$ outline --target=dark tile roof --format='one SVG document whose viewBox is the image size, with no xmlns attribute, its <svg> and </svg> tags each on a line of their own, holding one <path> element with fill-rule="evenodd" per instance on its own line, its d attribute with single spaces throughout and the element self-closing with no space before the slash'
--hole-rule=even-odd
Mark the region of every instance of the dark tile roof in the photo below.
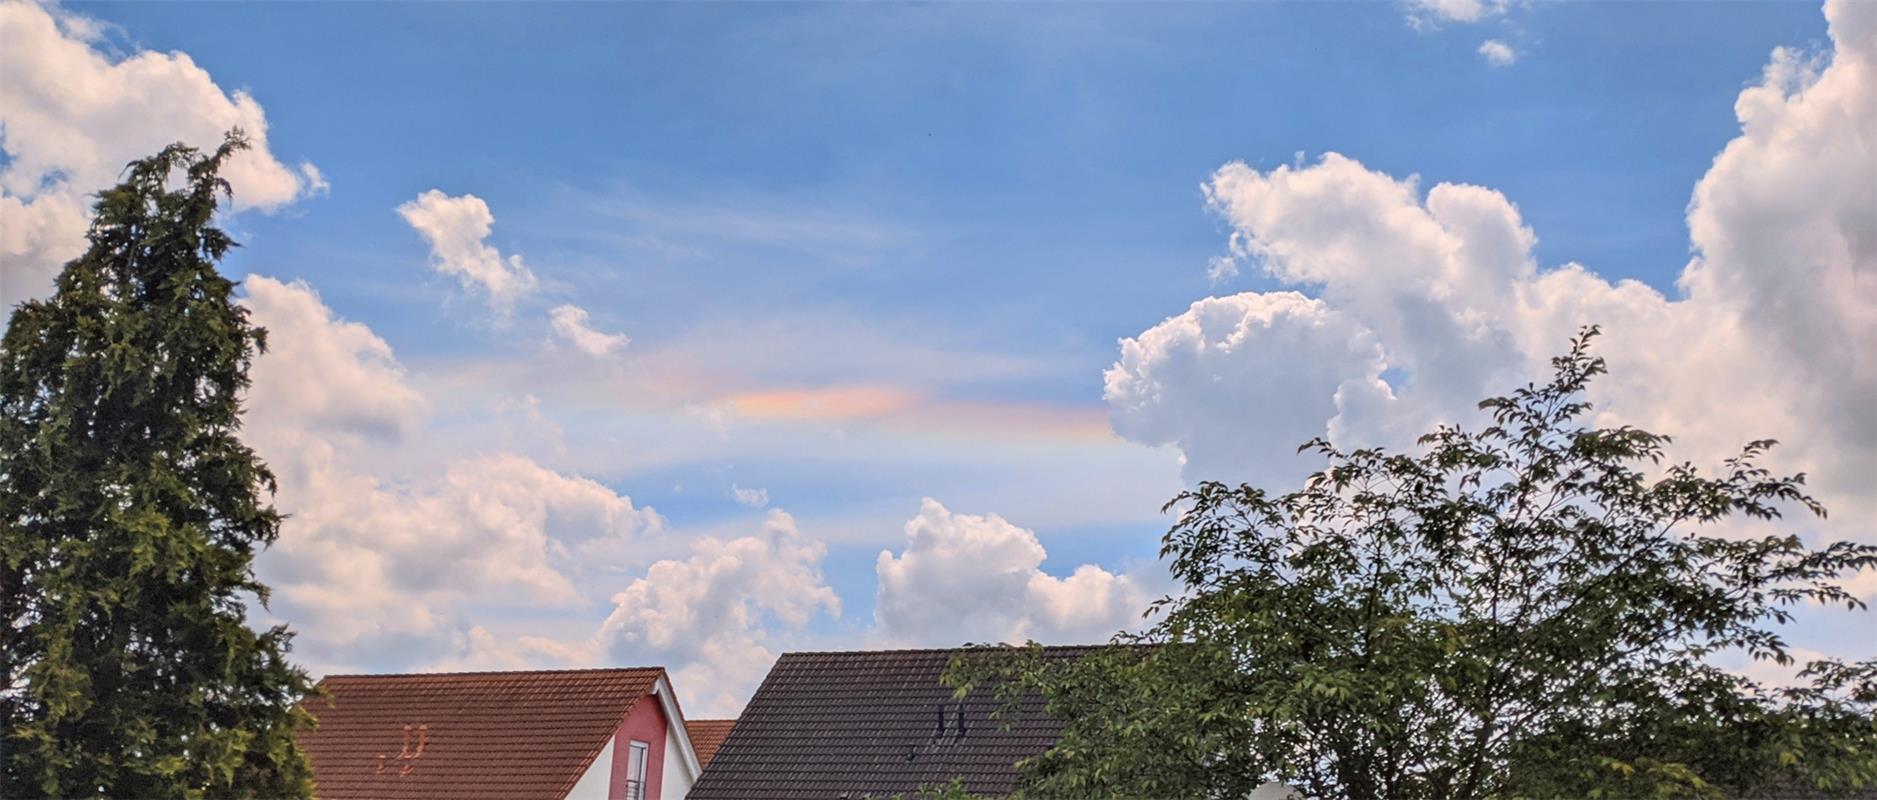
<svg viewBox="0 0 1877 800">
<path fill-rule="evenodd" d="M 299 739 L 314 768 L 317 796 L 325 800 L 421 798 L 500 798 L 557 800 L 566 794 L 605 745 L 634 704 L 653 690 L 664 670 L 656 668 L 586 670 L 330 676 L 319 682 L 329 696 L 310 698 L 304 703 L 320 725 Z"/>
<path fill-rule="evenodd" d="M 777 661 L 688 796 L 690 800 L 792 799 L 888 796 L 961 778 L 969 791 L 984 794 L 1008 794 L 1017 778 L 1015 763 L 1049 748 L 1059 736 L 1062 724 L 1041 714 L 1040 697 L 1024 702 L 1022 715 L 1008 732 L 989 716 L 1000 703 L 986 692 L 977 692 L 959 704 L 939 681 L 956 649 L 787 653 Z M 1047 649 L 1048 657 L 1077 657 L 1092 647 L 1058 647 Z M 956 718 L 962 710 L 962 733 Z"/>
<path fill-rule="evenodd" d="M 700 765 L 707 766 L 723 741 L 729 734 L 736 720 L 686 720 L 686 728 L 688 732 Z"/>
</svg>

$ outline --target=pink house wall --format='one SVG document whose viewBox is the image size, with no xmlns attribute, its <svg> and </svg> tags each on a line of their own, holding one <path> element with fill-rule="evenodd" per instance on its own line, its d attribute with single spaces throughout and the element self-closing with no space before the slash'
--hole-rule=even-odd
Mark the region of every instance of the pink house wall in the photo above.
<svg viewBox="0 0 1877 800">
<path fill-rule="evenodd" d="M 661 798 L 662 772 L 665 761 L 668 723 L 657 698 L 649 694 L 639 699 L 615 732 L 608 796 L 609 800 L 627 800 L 627 787 L 630 752 L 629 741 L 636 740 L 648 744 L 645 799 Z"/>
</svg>

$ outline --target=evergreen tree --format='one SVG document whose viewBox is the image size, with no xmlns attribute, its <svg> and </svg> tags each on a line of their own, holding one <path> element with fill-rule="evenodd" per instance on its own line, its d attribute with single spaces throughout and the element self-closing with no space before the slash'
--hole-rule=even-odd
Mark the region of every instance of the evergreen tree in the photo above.
<svg viewBox="0 0 1877 800">
<path fill-rule="evenodd" d="M 296 705 L 309 688 L 307 675 L 287 661 L 290 635 L 282 626 L 257 634 L 246 623 L 244 596 L 268 597 L 252 568 L 254 554 L 277 536 L 281 517 L 270 505 L 274 476 L 238 437 L 240 402 L 251 360 L 265 348 L 265 334 L 233 300 L 234 285 L 215 266 L 235 243 L 213 224 L 219 199 L 231 191 L 218 172 L 246 143 L 238 130 L 210 156 L 179 144 L 128 166 L 126 180 L 100 195 L 86 253 L 64 267 L 52 297 L 17 307 L 0 344 L 0 701 L 0 795 L 151 797 L 309 796 L 310 770 L 293 737 L 311 718 Z"/>
</svg>

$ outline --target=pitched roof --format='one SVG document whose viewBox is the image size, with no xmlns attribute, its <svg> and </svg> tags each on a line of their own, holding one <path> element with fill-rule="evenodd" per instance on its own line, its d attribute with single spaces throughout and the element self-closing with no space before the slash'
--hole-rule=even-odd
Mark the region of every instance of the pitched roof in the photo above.
<svg viewBox="0 0 1877 800">
<path fill-rule="evenodd" d="M 688 796 L 689 800 L 794 799 L 888 796 L 961 778 L 969 791 L 981 794 L 1007 794 L 1017 779 L 1015 764 L 1052 746 L 1063 725 L 1043 715 L 1041 698 L 1024 700 L 1021 714 L 1007 732 L 990 716 L 1000 702 L 983 691 L 957 703 L 940 679 L 956 649 L 787 653 L 776 662 Z M 1087 647 L 1047 647 L 1046 658 L 1076 657 L 1093 649 Z"/>
<path fill-rule="evenodd" d="M 635 703 L 656 687 L 664 672 L 659 668 L 329 676 L 319 683 L 328 696 L 309 698 L 304 705 L 319 720 L 319 726 L 299 739 L 313 766 L 317 795 L 325 800 L 356 798 L 540 798 L 558 800 L 568 792 L 605 745 Z"/>
<path fill-rule="evenodd" d="M 736 720 L 686 720 L 686 727 L 700 764 L 706 766 L 729 734 Z"/>
</svg>

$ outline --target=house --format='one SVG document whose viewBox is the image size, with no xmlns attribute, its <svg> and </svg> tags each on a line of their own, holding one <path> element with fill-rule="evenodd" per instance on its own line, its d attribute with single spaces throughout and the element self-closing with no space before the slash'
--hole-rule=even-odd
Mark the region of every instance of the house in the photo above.
<svg viewBox="0 0 1877 800">
<path fill-rule="evenodd" d="M 1008 794 L 1018 777 L 1016 763 L 1052 747 L 1064 726 L 1041 713 L 1041 698 L 1026 700 L 1009 731 L 990 715 L 1001 703 L 987 693 L 976 693 L 958 702 L 940 680 L 957 649 L 788 653 L 778 659 L 691 791 L 690 800 L 773 800 L 887 797 L 960 779 L 969 792 L 992 795 Z M 1045 647 L 1045 658 L 1073 658 L 1094 649 L 1089 647 Z"/>
<path fill-rule="evenodd" d="M 310 697 L 303 706 L 317 718 L 318 726 L 299 740 L 312 765 L 318 798 L 387 800 L 442 798 L 524 800 L 677 800 L 686 796 L 702 767 L 664 669 L 658 668 L 612 669 L 327 676 L 319 684 L 325 695 Z"/>
</svg>

